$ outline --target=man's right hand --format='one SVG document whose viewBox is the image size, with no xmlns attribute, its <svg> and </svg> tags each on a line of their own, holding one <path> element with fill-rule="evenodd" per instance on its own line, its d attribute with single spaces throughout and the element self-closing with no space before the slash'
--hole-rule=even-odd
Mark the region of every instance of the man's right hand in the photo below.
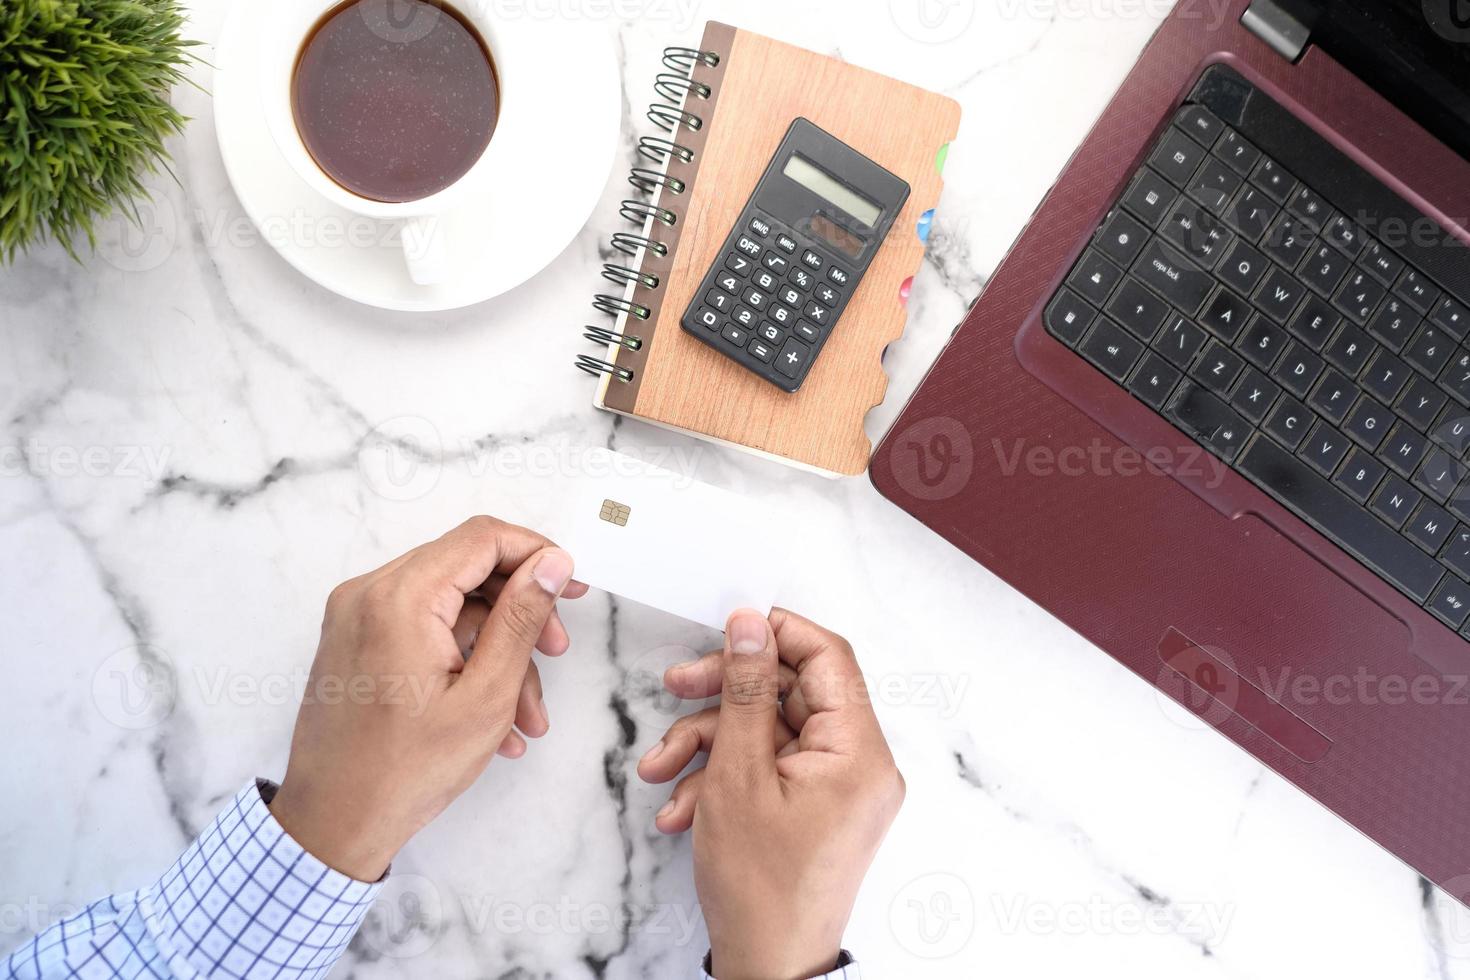
<svg viewBox="0 0 1470 980">
<path fill-rule="evenodd" d="M 664 680 L 670 692 L 689 700 L 721 694 L 721 705 L 679 719 L 639 763 L 639 775 L 652 784 L 670 781 L 701 751 L 710 752 L 707 766 L 684 777 L 654 822 L 660 831 L 677 834 L 693 827 L 696 886 L 711 940 L 712 974 L 720 980 L 799 980 L 832 971 L 840 954 L 841 939 L 861 882 L 904 798 L 904 785 L 873 712 L 851 646 L 840 637 L 779 608 L 769 620 L 750 609 L 734 613 L 727 625 L 725 649 L 670 669 Z"/>
</svg>

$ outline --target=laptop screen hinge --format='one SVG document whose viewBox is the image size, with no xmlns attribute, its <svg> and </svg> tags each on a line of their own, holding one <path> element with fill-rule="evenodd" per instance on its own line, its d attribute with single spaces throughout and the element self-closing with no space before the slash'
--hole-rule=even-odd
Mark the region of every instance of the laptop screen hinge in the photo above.
<svg viewBox="0 0 1470 980">
<path fill-rule="evenodd" d="M 1309 28 L 1278 0 L 1254 0 L 1241 18 L 1242 26 L 1261 39 L 1286 60 L 1294 62 L 1299 58 L 1306 46 L 1309 38 Z"/>
</svg>

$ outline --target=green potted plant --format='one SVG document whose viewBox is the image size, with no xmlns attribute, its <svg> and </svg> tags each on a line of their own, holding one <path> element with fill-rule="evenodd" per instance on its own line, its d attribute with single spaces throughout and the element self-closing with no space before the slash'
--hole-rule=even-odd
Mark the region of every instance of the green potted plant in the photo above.
<svg viewBox="0 0 1470 980">
<path fill-rule="evenodd" d="M 94 224 L 118 210 L 137 220 L 130 201 L 145 193 L 142 178 L 167 165 L 164 138 L 181 132 L 186 118 L 169 103 L 170 89 L 182 78 L 192 41 L 182 39 L 183 14 L 177 0 L 0 0 L 0 262 L 9 262 L 18 254 L 50 237 L 75 258 L 80 237 L 95 246 Z"/>
</svg>

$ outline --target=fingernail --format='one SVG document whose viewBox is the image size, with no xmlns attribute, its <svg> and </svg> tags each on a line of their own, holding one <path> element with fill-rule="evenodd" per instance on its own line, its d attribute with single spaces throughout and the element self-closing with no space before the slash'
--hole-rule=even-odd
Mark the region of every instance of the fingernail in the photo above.
<svg viewBox="0 0 1470 980">
<path fill-rule="evenodd" d="M 675 798 L 670 798 L 660 809 L 657 814 L 657 818 L 661 818 L 666 817 L 672 814 L 676 808 L 677 803 Z"/>
<path fill-rule="evenodd" d="M 757 654 L 765 651 L 768 627 L 765 618 L 751 610 L 743 610 L 735 613 L 728 625 L 728 639 L 732 653 L 746 655 Z"/>
<path fill-rule="evenodd" d="M 650 762 L 660 755 L 665 747 L 665 743 L 661 740 L 651 747 L 642 757 L 641 762 Z"/>
<path fill-rule="evenodd" d="M 560 595 L 570 580 L 573 570 L 572 558 L 564 551 L 554 549 L 546 552 L 541 556 L 533 570 L 533 577 L 542 588 L 554 595 Z"/>
</svg>

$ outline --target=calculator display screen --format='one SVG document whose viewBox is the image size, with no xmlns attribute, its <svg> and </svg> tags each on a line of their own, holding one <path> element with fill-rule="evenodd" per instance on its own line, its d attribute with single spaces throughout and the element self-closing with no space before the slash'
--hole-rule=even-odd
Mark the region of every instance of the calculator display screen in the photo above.
<svg viewBox="0 0 1470 980">
<path fill-rule="evenodd" d="M 788 159 L 783 169 L 783 174 L 870 227 L 875 227 L 883 210 L 847 187 L 847 186 L 799 155 L 793 153 Z"/>
</svg>

